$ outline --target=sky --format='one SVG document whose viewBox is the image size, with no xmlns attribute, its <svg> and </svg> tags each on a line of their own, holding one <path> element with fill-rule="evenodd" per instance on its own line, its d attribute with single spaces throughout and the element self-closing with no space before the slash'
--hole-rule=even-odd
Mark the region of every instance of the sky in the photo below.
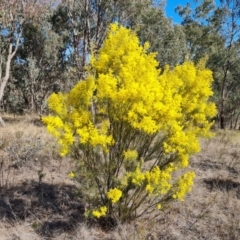
<svg viewBox="0 0 240 240">
<path fill-rule="evenodd" d="M 166 16 L 170 18 L 172 18 L 174 23 L 179 23 L 180 25 L 181 21 L 181 17 L 176 13 L 175 12 L 175 8 L 179 5 L 185 6 L 187 3 L 188 1 L 192 6 L 192 3 L 194 7 L 194 1 L 192 0 L 166 0 Z M 218 6 L 220 1 L 220 0 L 215 0 L 215 2 Z"/>
</svg>

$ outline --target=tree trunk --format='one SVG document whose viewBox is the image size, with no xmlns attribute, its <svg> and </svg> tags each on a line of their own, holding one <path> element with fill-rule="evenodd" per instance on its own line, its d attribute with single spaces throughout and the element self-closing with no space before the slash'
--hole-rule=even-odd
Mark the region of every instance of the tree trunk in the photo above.
<svg viewBox="0 0 240 240">
<path fill-rule="evenodd" d="M 0 123 L 4 128 L 6 125 L 4 121 L 0 115 Z"/>
<path fill-rule="evenodd" d="M 235 121 L 234 129 L 237 129 L 237 126 L 240 113 L 238 113 L 236 118 Z"/>
<path fill-rule="evenodd" d="M 220 112 L 220 129 L 225 129 L 225 118 L 224 114 Z"/>
<path fill-rule="evenodd" d="M 10 70 L 10 66 L 13 55 L 12 57 L 12 44 L 10 44 L 9 47 L 9 51 L 7 60 L 6 65 L 6 69 L 5 76 L 1 79 L 0 80 L 0 102 L 3 99 L 4 91 L 5 88 L 8 80 L 9 78 Z M 4 128 L 5 126 L 5 125 L 4 121 L 0 115 L 0 123 Z"/>
<path fill-rule="evenodd" d="M 3 98 L 4 94 L 4 90 L 8 81 L 10 76 L 10 72 L 11 62 L 16 53 L 19 46 L 19 42 L 22 34 L 22 29 L 18 35 L 15 46 L 15 50 L 13 52 L 13 44 L 11 43 L 9 44 L 8 55 L 6 64 L 5 69 L 5 76 L 0 78 L 0 102 Z M 2 76 L 2 64 L 3 62 L 2 57 L 1 55 L 0 64 L 0 76 Z M 0 115 L 0 123 L 4 128 L 5 126 L 5 125 L 4 121 Z"/>
</svg>

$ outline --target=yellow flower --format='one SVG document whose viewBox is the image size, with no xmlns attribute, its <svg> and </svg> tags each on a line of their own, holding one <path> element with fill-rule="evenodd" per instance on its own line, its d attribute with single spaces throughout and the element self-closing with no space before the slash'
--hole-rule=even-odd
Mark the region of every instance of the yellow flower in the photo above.
<svg viewBox="0 0 240 240">
<path fill-rule="evenodd" d="M 148 193 L 150 195 L 155 194 L 153 195 L 166 194 L 169 189 L 170 189 L 172 185 L 170 182 L 172 178 L 171 179 L 171 174 L 175 168 L 174 167 L 172 164 L 168 164 L 170 165 L 164 170 L 162 172 L 158 166 L 154 167 L 151 171 L 147 171 L 145 174 L 146 178 L 148 184 L 147 184 L 145 189 Z"/>
<path fill-rule="evenodd" d="M 111 203 L 115 203 L 118 202 L 122 195 L 122 191 L 116 188 L 112 189 L 111 188 L 107 194 L 108 199 L 109 199 L 113 202 Z"/>
<path fill-rule="evenodd" d="M 92 211 L 92 215 L 95 217 L 99 218 L 103 216 L 106 216 L 107 211 L 107 207 L 105 206 L 100 207 L 98 210 L 96 210 Z"/>
<path fill-rule="evenodd" d="M 75 174 L 72 170 L 68 175 L 69 178 L 72 179 L 75 177 Z"/>
<path fill-rule="evenodd" d="M 138 156 L 138 154 L 136 150 L 126 150 L 128 151 L 124 151 L 123 156 L 124 154 L 124 160 L 136 160 L 136 159 Z"/>
<path fill-rule="evenodd" d="M 144 182 L 145 178 L 145 174 L 141 171 L 140 166 L 137 166 L 135 170 L 136 171 L 130 172 L 127 173 L 127 177 L 130 178 L 132 183 L 138 186 L 141 186 Z"/>
<path fill-rule="evenodd" d="M 192 185 L 193 185 L 193 181 L 195 177 L 195 173 L 193 172 L 189 172 L 180 177 L 177 183 L 178 187 L 178 189 L 174 195 L 173 194 L 173 198 L 180 199 L 178 200 L 184 201 L 184 198 L 186 194 L 190 191 L 191 191 Z"/>
</svg>

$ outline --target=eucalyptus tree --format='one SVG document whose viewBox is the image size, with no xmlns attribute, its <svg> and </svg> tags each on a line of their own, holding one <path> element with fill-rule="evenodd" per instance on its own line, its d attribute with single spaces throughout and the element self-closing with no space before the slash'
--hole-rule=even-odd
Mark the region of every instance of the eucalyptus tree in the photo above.
<svg viewBox="0 0 240 240">
<path fill-rule="evenodd" d="M 97 54 L 105 38 L 110 23 L 115 22 L 137 31 L 141 43 L 148 41 L 151 46 L 149 50 L 157 53 L 157 58 L 163 66 L 167 64 L 174 66 L 179 63 L 183 62 L 186 55 L 185 35 L 182 26 L 174 25 L 169 18 L 168 20 L 164 13 L 165 1 L 141 0 L 142 1 L 123 0 L 125 1 L 107 0 L 63 0 L 58 6 L 51 19 L 54 31 L 63 37 L 64 45 L 63 52 L 68 70 L 68 79 L 71 79 L 69 88 L 73 86 L 80 79 L 85 78 L 86 71 L 85 67 L 89 62 L 91 54 Z"/>
<path fill-rule="evenodd" d="M 237 0 L 221 0 L 219 6 L 215 5 L 213 0 L 204 0 L 202 1 L 196 0 L 197 5 L 192 11 L 190 4 L 188 4 L 184 7 L 178 6 L 177 11 L 183 18 L 182 24 L 185 29 L 188 50 L 190 59 L 196 62 L 201 58 L 208 55 L 208 67 L 213 71 L 214 77 L 214 98 L 218 108 L 218 124 L 221 129 L 228 127 L 238 127 L 238 118 L 240 114 L 240 85 L 239 81 L 240 47 L 240 2 Z"/>
<path fill-rule="evenodd" d="M 51 19 L 55 32 L 63 36 L 65 45 L 64 53 L 69 64 L 69 74 L 77 81 L 81 78 L 83 78 L 85 73 L 85 67 L 89 60 L 89 56 L 98 50 L 101 46 L 104 40 L 110 23 L 117 21 L 121 24 L 130 26 L 130 24 L 137 15 L 141 13 L 144 8 L 152 4 L 152 1 L 148 0 L 135 1 L 129 0 L 120 1 L 110 0 L 62 0 L 58 6 Z"/>
<path fill-rule="evenodd" d="M 187 54 L 187 49 L 185 37 L 184 29 L 181 25 L 173 24 L 172 20 L 166 17 L 164 10 L 165 5 L 162 2 L 157 5 L 153 4 L 143 9 L 141 14 L 137 15 L 137 20 L 135 24 L 138 31 L 138 35 L 142 43 L 146 42 L 150 42 L 150 51 L 157 53 L 157 60 L 160 62 L 161 66 L 169 65 L 173 67 L 178 64 L 182 63 L 185 59 Z"/>
<path fill-rule="evenodd" d="M 214 82 L 217 99 L 217 103 L 219 112 L 219 127 L 223 129 L 228 126 L 228 127 L 235 128 L 238 126 L 238 120 L 240 113 L 240 81 L 239 83 L 240 75 L 239 67 L 240 65 L 240 1 L 236 0 L 221 0 L 221 4 L 215 11 L 213 16 L 211 20 L 211 24 L 217 29 L 224 43 L 223 47 L 218 49 L 215 54 L 211 56 L 210 60 L 209 65 L 214 71 L 215 82 Z"/>
<path fill-rule="evenodd" d="M 15 80 L 15 88 L 20 90 L 22 94 L 22 102 L 24 99 L 25 108 L 28 108 L 32 112 L 37 112 L 40 116 L 45 109 L 46 104 L 46 100 L 50 93 L 62 89 L 64 67 L 63 58 L 61 53 L 63 46 L 63 41 L 62 37 L 54 32 L 49 21 L 51 14 L 50 6 L 47 6 L 44 12 L 39 15 L 38 19 L 34 19 L 25 23 L 24 26 L 22 36 L 23 34 L 24 44 L 20 47 L 17 57 L 22 60 L 22 63 L 14 65 L 14 71 L 13 76 Z"/>
<path fill-rule="evenodd" d="M 5 91 L 12 92 L 12 95 L 16 95 L 16 91 L 19 92 L 19 88 L 15 90 L 11 88 L 14 86 L 14 78 L 13 73 L 15 69 L 16 71 L 16 66 L 23 67 L 22 63 L 25 63 L 26 59 L 21 58 L 19 54 L 19 50 L 27 46 L 26 40 L 24 37 L 26 26 L 30 23 L 34 21 L 39 21 L 39 17 L 45 13 L 45 9 L 47 5 L 46 1 L 24 0 L 20 1 L 16 0 L 2 0 L 0 3 L 0 39 L 1 37 L 0 46 L 0 100 L 2 104 L 7 98 L 9 101 L 9 96 L 6 96 Z M 2 125 L 6 125 L 3 120 L 0 116 L 0 121 Z M 13 80 L 11 85 L 9 84 L 9 80 Z M 35 48 L 36 44 L 31 47 Z M 8 85 L 8 89 L 6 88 Z"/>
<path fill-rule="evenodd" d="M 198 4 L 193 6 L 189 3 L 185 6 L 177 6 L 176 10 L 183 20 L 181 24 L 184 28 L 185 33 L 189 59 L 196 62 L 203 57 L 212 53 L 213 52 L 217 51 L 219 45 L 222 47 L 224 43 L 216 28 L 209 22 L 212 17 L 216 8 L 214 0 L 194 0 L 195 4 Z"/>
<path fill-rule="evenodd" d="M 0 39 L 1 37 L 0 46 L 0 101 L 2 101 L 4 94 L 5 89 L 10 76 L 11 64 L 21 43 L 22 25 L 25 19 L 27 10 L 24 5 L 25 3 L 23 0 L 21 3 L 18 1 L 1 0 L 0 4 L 1 8 L 0 9 Z M 0 115 L 0 123 L 5 127 L 5 124 L 3 120 Z"/>
</svg>

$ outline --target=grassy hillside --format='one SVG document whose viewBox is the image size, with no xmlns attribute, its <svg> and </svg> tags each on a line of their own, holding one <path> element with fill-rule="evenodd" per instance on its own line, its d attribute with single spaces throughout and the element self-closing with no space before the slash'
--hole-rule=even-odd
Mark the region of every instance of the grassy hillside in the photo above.
<svg viewBox="0 0 240 240">
<path fill-rule="evenodd" d="M 132 240 L 145 239 L 152 240 L 163 239 L 176 240 L 187 239 L 191 240 L 208 239 L 236 240 L 240 238 L 240 132 L 218 131 L 214 139 L 202 140 L 202 151 L 191 158 L 191 168 L 195 171 L 197 176 L 193 189 L 184 202 L 176 202 L 171 208 L 161 212 L 157 217 L 149 216 L 127 224 L 119 226 L 115 229 L 107 228 L 94 222 L 86 222 L 83 217 L 84 209 L 84 200 L 77 192 L 77 183 L 68 178 L 68 174 L 74 167 L 74 162 L 67 158 L 59 158 L 56 141 L 47 133 L 45 127 L 38 120 L 31 117 L 21 117 L 4 116 L 8 127 L 0 129 L 0 240 L 51 239 L 79 239 L 83 240 L 96 239 Z"/>
</svg>

